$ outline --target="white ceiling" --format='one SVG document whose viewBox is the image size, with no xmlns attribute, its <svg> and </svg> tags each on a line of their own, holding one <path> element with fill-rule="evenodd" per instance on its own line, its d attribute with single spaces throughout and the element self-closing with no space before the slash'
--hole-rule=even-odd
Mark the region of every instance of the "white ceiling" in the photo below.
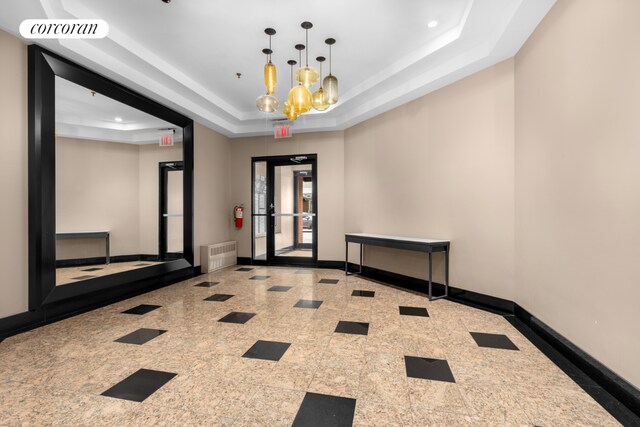
<svg viewBox="0 0 640 427">
<path fill-rule="evenodd" d="M 304 32 L 299 25 L 307 19 L 315 25 L 309 32 L 310 64 L 316 66 L 315 57 L 329 54 L 323 39 L 333 36 L 337 41 L 333 49 L 333 74 L 339 78 L 340 101 L 326 112 L 302 115 L 294 124 L 296 131 L 336 130 L 344 129 L 453 82 L 514 55 L 556 0 L 328 0 L 321 1 L 301 0 L 173 0 L 169 5 L 159 0 L 5 0 L 0 5 L 0 28 L 17 35 L 20 22 L 28 18 L 93 18 L 106 20 L 111 30 L 105 40 L 38 40 L 39 44 L 109 77 L 231 137 L 272 133 L 271 119 L 285 117 L 280 114 L 262 114 L 255 108 L 255 99 L 265 91 L 262 74 L 265 57 L 260 51 L 269 44 L 263 28 L 272 27 L 278 32 L 273 38 L 273 60 L 279 69 L 276 96 L 283 102 L 289 86 L 288 59 L 298 59 L 294 44 L 304 43 Z M 436 19 L 440 24 L 431 30 L 426 24 Z M 237 71 L 243 74 L 241 79 L 236 78 Z"/>
<path fill-rule="evenodd" d="M 158 144 L 160 135 L 169 133 L 169 129 L 175 129 L 174 142 L 182 142 L 182 128 L 148 114 L 93 91 L 59 77 L 55 77 L 55 112 L 56 132 L 58 136 L 96 140 L 103 140 L 134 144 Z"/>
</svg>

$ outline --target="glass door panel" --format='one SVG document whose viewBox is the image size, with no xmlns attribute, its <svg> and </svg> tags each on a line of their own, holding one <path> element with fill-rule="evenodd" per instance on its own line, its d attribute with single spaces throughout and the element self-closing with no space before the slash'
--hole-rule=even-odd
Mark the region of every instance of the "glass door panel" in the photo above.
<svg viewBox="0 0 640 427">
<path fill-rule="evenodd" d="M 267 161 L 259 161 L 253 163 L 254 167 L 253 172 L 253 200 L 252 207 L 253 245 L 253 260 L 267 260 L 267 217 L 268 213 L 267 202 L 268 197 L 267 192 Z"/>
<path fill-rule="evenodd" d="M 253 192 L 252 209 L 252 259 L 259 264 L 264 262 L 268 265 L 298 265 L 315 266 L 317 262 L 317 206 L 316 155 L 291 157 L 265 157 L 253 160 L 252 181 Z"/>
<path fill-rule="evenodd" d="M 278 257 L 313 257 L 313 216 L 314 218 L 312 199 L 312 165 L 285 165 L 274 167 L 274 206 L 275 250 L 274 255 Z M 305 194 L 305 179 L 307 185 Z"/>
<path fill-rule="evenodd" d="M 167 252 L 181 258 L 184 246 L 183 239 L 183 225 L 184 221 L 183 210 L 183 170 L 169 170 L 167 177 Z"/>
</svg>

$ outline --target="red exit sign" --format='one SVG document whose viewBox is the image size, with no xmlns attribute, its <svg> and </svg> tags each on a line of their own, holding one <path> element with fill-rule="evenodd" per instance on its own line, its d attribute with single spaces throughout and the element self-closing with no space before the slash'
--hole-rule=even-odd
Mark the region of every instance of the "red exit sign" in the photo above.
<svg viewBox="0 0 640 427">
<path fill-rule="evenodd" d="M 173 134 L 166 134 L 160 136 L 159 145 L 162 146 L 172 146 L 174 145 L 173 138 Z"/>
<path fill-rule="evenodd" d="M 289 138 L 292 136 L 292 132 L 290 126 L 291 125 L 276 125 L 274 133 L 275 139 Z"/>
</svg>

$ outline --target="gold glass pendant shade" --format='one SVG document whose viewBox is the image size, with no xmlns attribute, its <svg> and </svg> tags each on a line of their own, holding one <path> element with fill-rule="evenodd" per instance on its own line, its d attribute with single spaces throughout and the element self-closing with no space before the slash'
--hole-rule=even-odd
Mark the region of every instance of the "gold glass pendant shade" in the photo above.
<svg viewBox="0 0 640 427">
<path fill-rule="evenodd" d="M 318 81 L 320 76 L 318 71 L 314 67 L 306 66 L 298 69 L 295 76 L 297 81 L 306 87 L 309 88 Z"/>
<path fill-rule="evenodd" d="M 256 99 L 256 105 L 259 110 L 263 112 L 270 113 L 276 111 L 278 107 L 279 103 L 277 99 L 273 95 L 268 94 L 262 95 Z"/>
<path fill-rule="evenodd" d="M 312 95 L 308 88 L 302 85 L 297 85 L 292 88 L 289 94 L 288 100 L 295 112 L 299 115 L 308 112 L 312 107 Z"/>
<path fill-rule="evenodd" d="M 290 103 L 287 100 L 284 105 L 283 110 L 283 114 L 285 114 L 289 120 L 295 121 L 296 120 L 298 116 Z"/>
<path fill-rule="evenodd" d="M 324 111 L 328 109 L 330 105 L 324 100 L 324 91 L 322 87 L 319 88 L 319 89 L 315 91 L 312 95 L 312 102 L 313 108 L 317 110 L 318 111 Z"/>
<path fill-rule="evenodd" d="M 276 76 L 276 65 L 271 62 L 267 62 L 264 67 L 264 78 L 265 84 L 267 88 L 267 94 L 272 95 L 275 91 L 277 81 Z"/>
<path fill-rule="evenodd" d="M 322 86 L 324 91 L 324 99 L 327 104 L 332 105 L 338 102 L 338 81 L 336 77 L 330 74 L 324 78 Z"/>
</svg>

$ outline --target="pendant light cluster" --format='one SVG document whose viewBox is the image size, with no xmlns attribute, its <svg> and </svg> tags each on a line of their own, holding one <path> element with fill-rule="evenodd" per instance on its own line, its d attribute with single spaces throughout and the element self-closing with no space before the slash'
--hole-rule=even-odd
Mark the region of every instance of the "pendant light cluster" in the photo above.
<svg viewBox="0 0 640 427">
<path fill-rule="evenodd" d="M 287 62 L 290 66 L 291 76 L 291 87 L 282 111 L 289 120 L 295 120 L 301 115 L 313 109 L 320 111 L 325 111 L 332 105 L 338 102 L 338 80 L 331 72 L 331 46 L 336 43 L 334 38 L 325 39 L 325 43 L 329 46 L 329 74 L 322 80 L 322 63 L 327 59 L 321 55 L 315 59 L 320 65 L 320 72 L 308 64 L 308 30 L 313 27 L 311 22 L 305 21 L 300 25 L 305 31 L 306 46 L 301 44 L 296 44 L 294 49 L 298 50 L 299 58 L 298 62 L 291 60 Z M 269 49 L 264 49 L 263 53 L 267 55 L 267 62 L 264 68 L 264 76 L 267 89 L 266 95 L 262 95 L 257 99 L 256 104 L 259 110 L 268 113 L 276 111 L 278 107 L 278 101 L 273 95 L 276 83 L 276 68 L 271 59 L 271 37 L 277 32 L 268 27 L 265 32 L 269 37 Z M 293 81 L 294 72 L 292 67 L 299 63 L 299 67 L 295 72 L 295 77 L 298 84 L 294 86 Z M 313 94 L 310 89 L 316 82 L 320 82 L 320 86 Z M 305 49 L 305 66 L 302 65 L 302 53 Z"/>
<path fill-rule="evenodd" d="M 264 79 L 267 90 L 267 93 L 258 97 L 256 101 L 256 106 L 260 111 L 270 113 L 275 111 L 278 109 L 279 103 L 277 99 L 273 94 L 274 94 L 277 81 L 276 74 L 276 66 L 271 61 L 271 56 L 273 52 L 271 48 L 271 38 L 276 32 L 273 28 L 268 28 L 264 31 L 269 37 L 269 48 L 262 51 L 267 57 L 267 62 L 264 67 Z"/>
</svg>

